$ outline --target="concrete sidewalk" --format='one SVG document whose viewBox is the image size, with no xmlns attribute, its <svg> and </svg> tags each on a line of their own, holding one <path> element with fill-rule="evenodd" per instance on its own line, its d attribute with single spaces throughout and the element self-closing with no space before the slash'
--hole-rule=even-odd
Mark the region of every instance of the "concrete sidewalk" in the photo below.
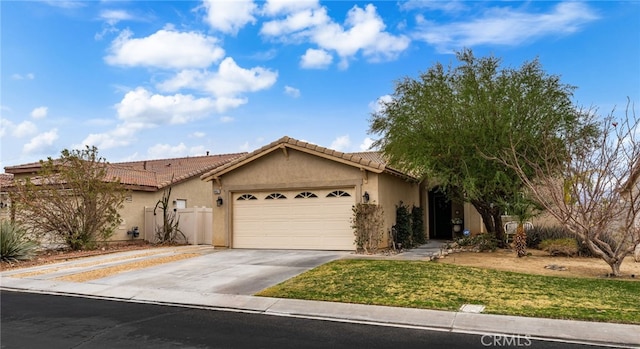
<svg viewBox="0 0 640 349">
<path fill-rule="evenodd" d="M 353 322 L 377 325 L 411 327 L 453 332 L 509 335 L 528 338 L 592 344 L 617 347 L 640 348 L 640 326 L 632 325 L 534 318 L 431 310 L 328 302 L 258 297 L 245 295 L 208 292 L 188 287 L 177 287 L 173 285 L 172 289 L 163 289 L 151 286 L 82 282 L 84 283 L 67 282 L 49 278 L 12 277 L 16 272 L 1 272 L 0 289 L 11 291 L 27 292 L 106 299 L 112 300 L 214 309 L 218 310 L 247 312 L 283 316 L 290 316 L 347 322 Z"/>
</svg>

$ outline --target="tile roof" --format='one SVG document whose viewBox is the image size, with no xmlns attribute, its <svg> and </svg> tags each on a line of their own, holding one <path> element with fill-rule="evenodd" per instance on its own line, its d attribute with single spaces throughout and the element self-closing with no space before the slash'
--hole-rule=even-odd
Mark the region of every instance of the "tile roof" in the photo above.
<svg viewBox="0 0 640 349">
<path fill-rule="evenodd" d="M 0 188 L 11 186 L 13 182 L 13 175 L 11 174 L 7 174 L 4 173 L 0 174 Z"/>
<path fill-rule="evenodd" d="M 354 166 L 364 168 L 375 173 L 387 172 L 414 180 L 415 178 L 387 167 L 385 162 L 380 153 L 374 152 L 346 153 L 309 143 L 285 136 L 248 154 L 235 159 L 202 175 L 201 179 L 206 180 L 210 180 L 218 175 L 228 172 L 242 165 L 243 164 L 268 153 L 278 148 L 287 147 L 310 153 Z"/>
<path fill-rule="evenodd" d="M 200 175 L 215 168 L 246 154 L 247 153 L 235 153 L 231 154 L 211 155 L 204 156 L 134 161 L 130 162 L 108 163 L 107 175 L 108 179 L 119 178 L 121 183 L 138 190 L 153 191 L 161 189 L 173 183 L 177 183 Z M 31 163 L 4 168 L 8 172 L 23 173 L 31 171 L 37 171 L 40 167 L 40 163 Z"/>
</svg>

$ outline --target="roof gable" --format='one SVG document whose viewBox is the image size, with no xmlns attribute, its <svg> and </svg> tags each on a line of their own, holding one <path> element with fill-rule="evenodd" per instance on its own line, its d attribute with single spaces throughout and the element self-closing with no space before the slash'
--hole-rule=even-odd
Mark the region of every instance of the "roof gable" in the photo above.
<svg viewBox="0 0 640 349">
<path fill-rule="evenodd" d="M 380 154 L 375 152 L 357 153 L 346 153 L 334 150 L 285 136 L 248 154 L 237 158 L 200 176 L 202 180 L 209 181 L 245 165 L 274 151 L 280 150 L 293 149 L 309 154 L 376 173 L 389 172 L 414 180 L 415 178 L 391 169 L 387 168 L 386 163 Z"/>
</svg>

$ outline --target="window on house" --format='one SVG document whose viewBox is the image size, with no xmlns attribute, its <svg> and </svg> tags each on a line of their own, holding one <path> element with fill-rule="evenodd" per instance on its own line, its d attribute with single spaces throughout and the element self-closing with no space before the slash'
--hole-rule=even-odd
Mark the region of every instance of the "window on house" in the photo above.
<svg viewBox="0 0 640 349">
<path fill-rule="evenodd" d="M 326 196 L 329 197 L 349 197 L 352 196 L 348 193 L 344 191 L 340 190 L 335 190 L 337 191 L 333 191 Z"/>
<path fill-rule="evenodd" d="M 244 194 L 237 198 L 238 201 L 247 200 L 257 200 L 257 197 L 251 194 Z"/>
<path fill-rule="evenodd" d="M 295 198 L 315 198 L 319 197 L 315 194 L 311 192 L 305 191 L 307 192 L 302 192 L 296 195 Z"/>
<path fill-rule="evenodd" d="M 185 199 L 176 199 L 175 202 L 175 208 L 178 209 L 185 209 L 187 206 L 187 200 Z"/>
<path fill-rule="evenodd" d="M 269 194 L 265 199 L 269 200 L 274 199 L 286 199 L 286 196 L 280 193 L 271 193 L 273 194 Z"/>
</svg>

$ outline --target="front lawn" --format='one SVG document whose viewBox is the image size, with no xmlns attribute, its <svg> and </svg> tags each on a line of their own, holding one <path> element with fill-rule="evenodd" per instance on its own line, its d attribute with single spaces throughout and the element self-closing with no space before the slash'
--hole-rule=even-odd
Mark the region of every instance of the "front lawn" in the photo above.
<svg viewBox="0 0 640 349">
<path fill-rule="evenodd" d="M 486 306 L 484 313 L 624 323 L 640 324 L 640 282 L 605 279 L 573 278 L 533 275 L 421 261 L 366 260 L 353 259 L 335 261 L 321 266 L 275 286 L 264 290 L 256 295 L 262 296 L 342 302 L 458 311 L 462 304 L 481 304 Z"/>
</svg>

